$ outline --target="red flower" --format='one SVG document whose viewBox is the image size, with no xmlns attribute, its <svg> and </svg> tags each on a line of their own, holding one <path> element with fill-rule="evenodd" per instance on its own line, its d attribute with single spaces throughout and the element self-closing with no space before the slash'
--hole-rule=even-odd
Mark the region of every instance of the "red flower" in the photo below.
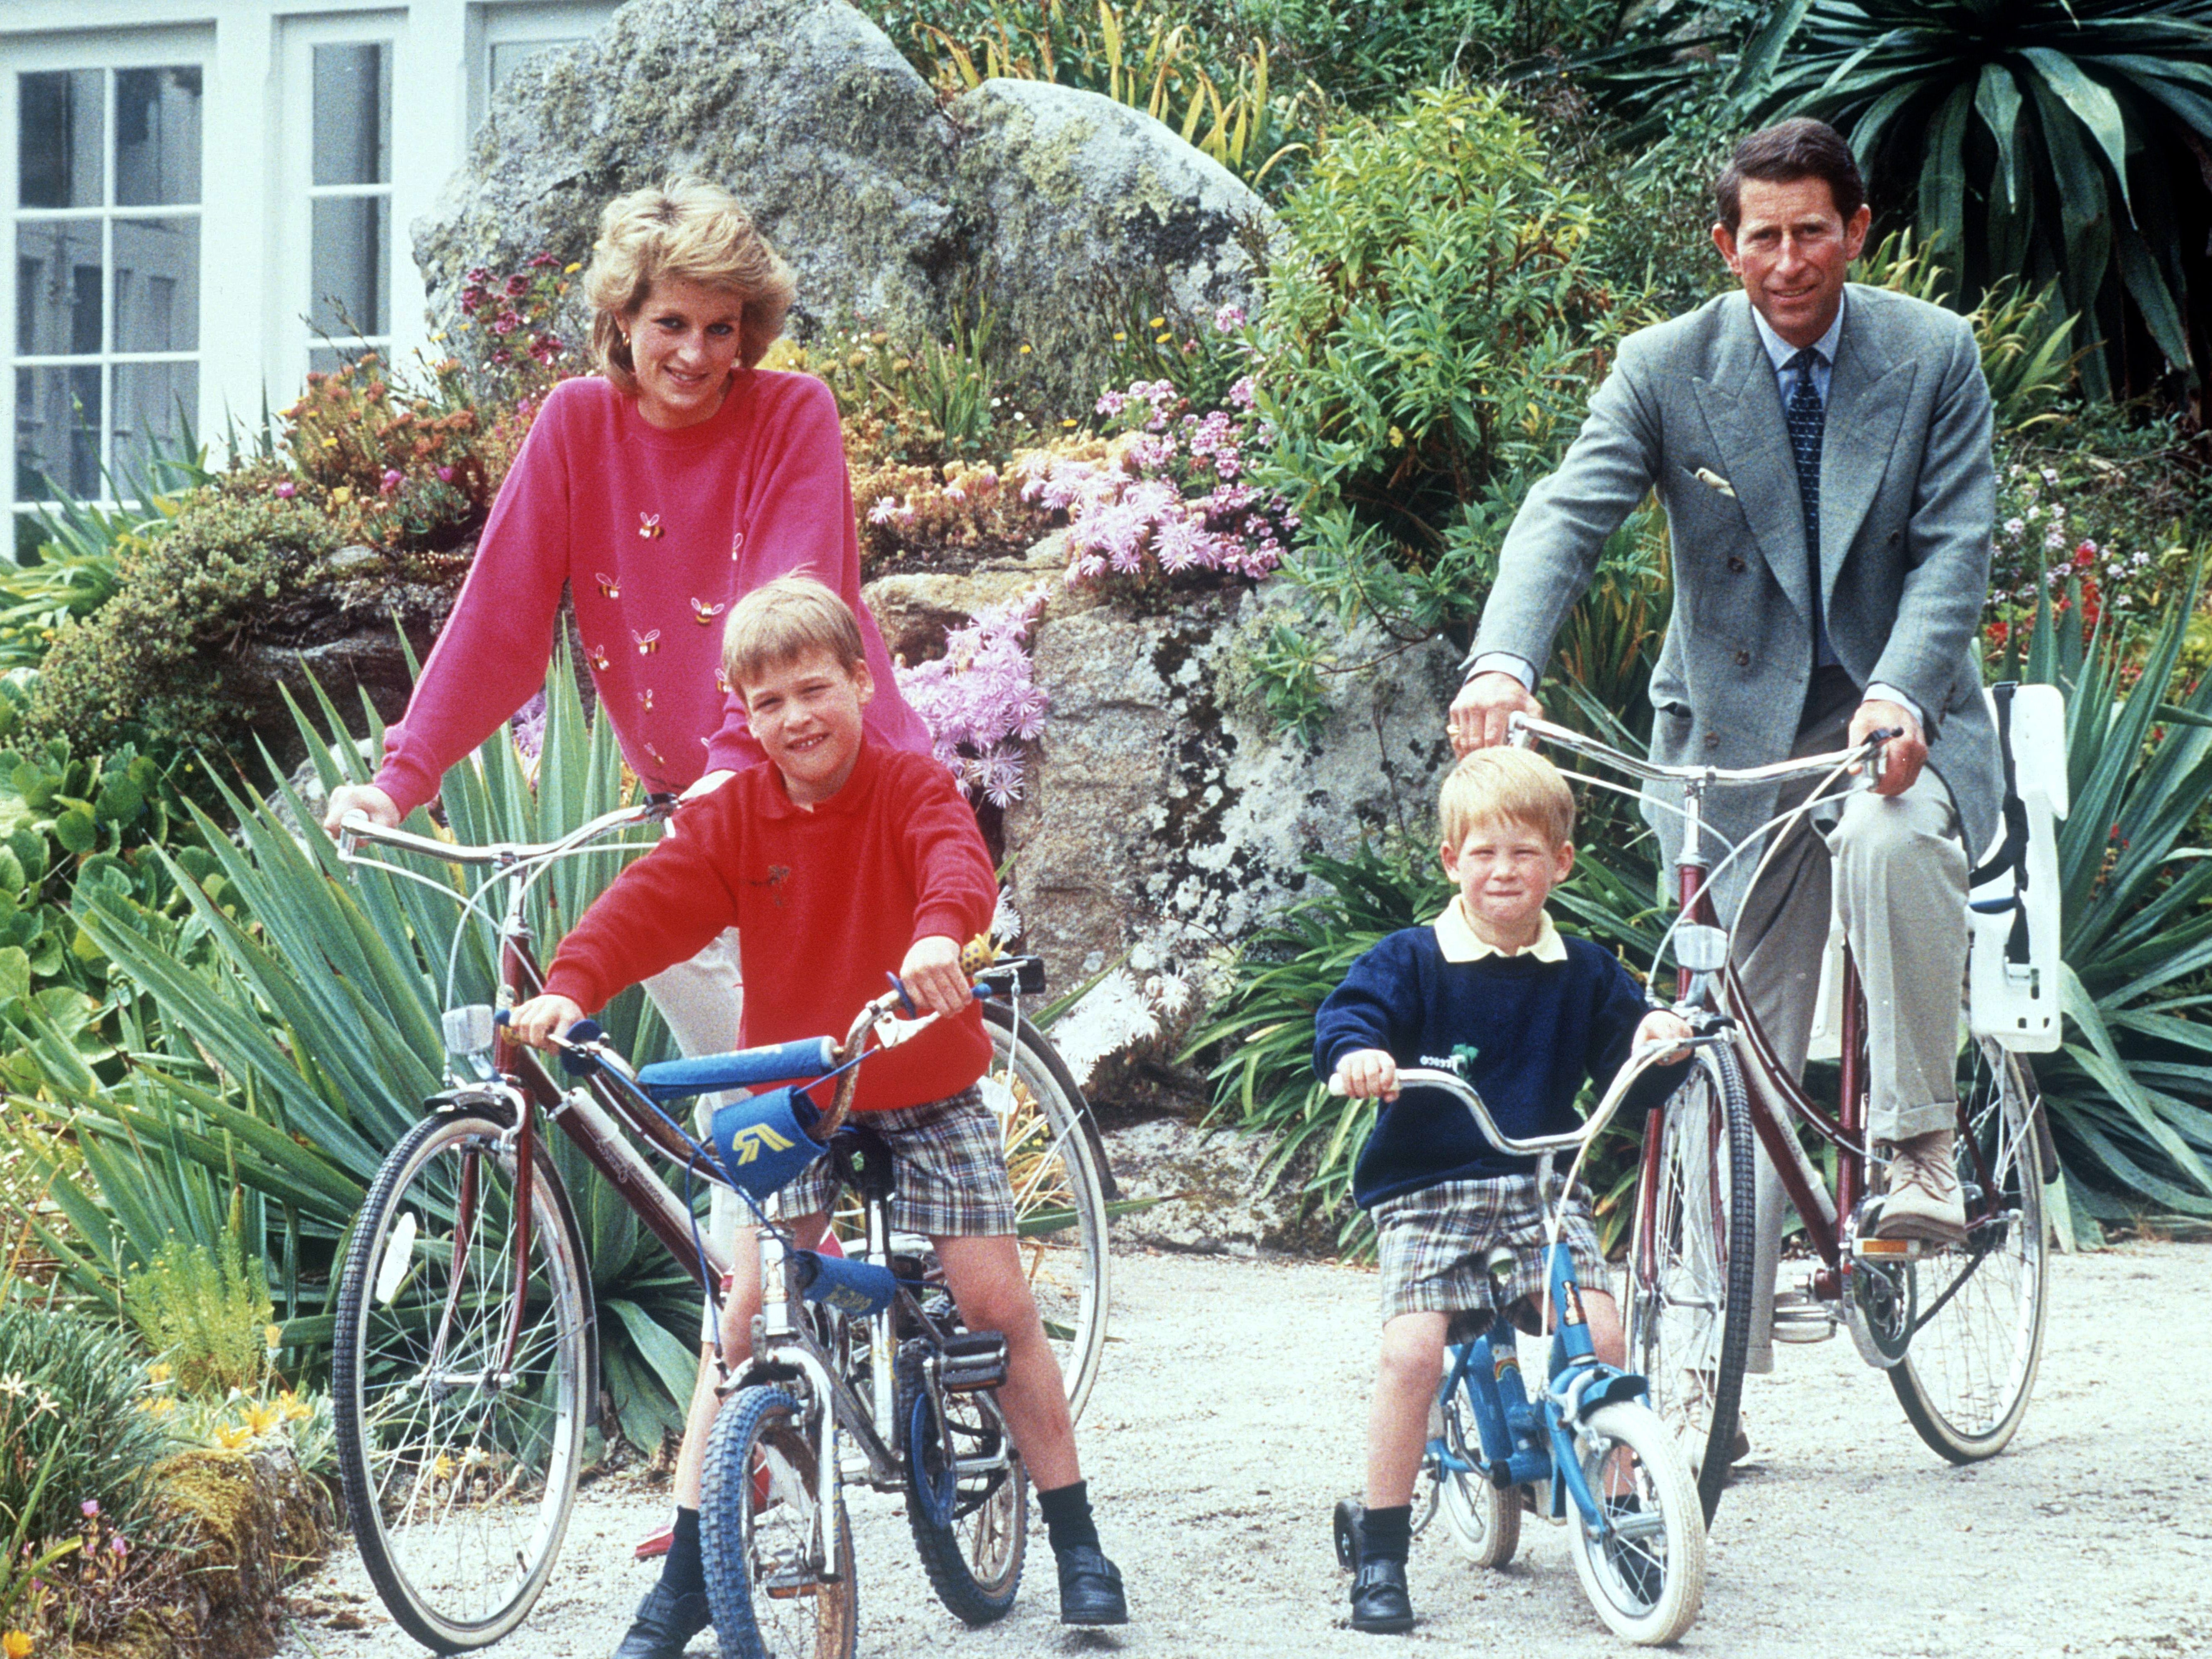
<svg viewBox="0 0 2212 1659">
<path fill-rule="evenodd" d="M 2008 623 L 2001 620 L 1991 623 L 1986 630 L 1988 639 L 1992 645 L 2001 647 L 2007 642 L 2009 634 L 2009 627 Z"/>
</svg>

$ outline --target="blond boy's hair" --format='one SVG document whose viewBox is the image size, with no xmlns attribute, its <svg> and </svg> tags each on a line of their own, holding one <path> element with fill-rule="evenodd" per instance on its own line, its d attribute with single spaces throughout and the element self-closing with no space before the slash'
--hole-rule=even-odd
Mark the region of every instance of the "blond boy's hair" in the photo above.
<svg viewBox="0 0 2212 1659">
<path fill-rule="evenodd" d="M 725 677 L 744 696 L 745 687 L 769 672 L 815 651 L 829 652 L 848 671 L 865 661 L 865 647 L 856 617 L 839 594 L 821 581 L 805 575 L 785 575 L 759 586 L 735 605 L 726 624 L 722 660 Z"/>
<path fill-rule="evenodd" d="M 1553 848 L 1571 842 L 1576 811 L 1574 797 L 1562 774 L 1550 761 L 1528 749 L 1494 747 L 1475 750 L 1464 757 L 1447 777 L 1440 792 L 1439 815 L 1443 839 L 1456 848 L 1478 824 L 1507 822 L 1537 830 Z"/>
</svg>

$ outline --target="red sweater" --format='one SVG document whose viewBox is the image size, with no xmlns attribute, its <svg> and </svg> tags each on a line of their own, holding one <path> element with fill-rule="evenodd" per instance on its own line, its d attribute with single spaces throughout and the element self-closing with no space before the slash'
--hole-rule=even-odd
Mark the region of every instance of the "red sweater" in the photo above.
<svg viewBox="0 0 2212 1659">
<path fill-rule="evenodd" d="M 494 505 L 454 611 L 424 665 L 404 720 L 387 729 L 385 761 L 374 781 L 404 813 L 435 794 L 444 772 L 488 738 L 544 684 L 562 585 L 568 585 L 600 700 L 632 770 L 652 789 L 682 790 L 709 770 L 742 769 L 766 759 L 719 672 L 724 622 L 732 602 L 772 578 L 803 568 L 836 590 L 858 614 L 876 692 L 864 715 L 869 733 L 886 746 L 928 752 L 929 733 L 900 695 L 881 636 L 861 600 L 855 526 L 836 406 L 826 386 L 809 375 L 740 371 L 714 416 L 693 427 L 665 431 L 642 420 L 634 400 L 597 376 L 564 381 L 551 392 Z"/>
<path fill-rule="evenodd" d="M 682 808 L 671 835 L 609 887 L 561 943 L 545 987 L 592 1012 L 623 988 L 691 956 L 727 927 L 738 927 L 744 982 L 741 1043 L 756 1046 L 827 1035 L 841 1040 L 863 1004 L 882 994 L 914 941 L 934 934 L 964 941 L 988 927 L 998 901 L 995 874 L 970 808 L 947 769 L 932 757 L 866 743 L 844 788 L 810 811 L 793 804 L 774 765 L 763 763 Z M 970 1086 L 988 1067 L 992 1045 L 974 1006 L 861 1065 L 855 1109 L 885 1109 L 939 1100 Z"/>
</svg>

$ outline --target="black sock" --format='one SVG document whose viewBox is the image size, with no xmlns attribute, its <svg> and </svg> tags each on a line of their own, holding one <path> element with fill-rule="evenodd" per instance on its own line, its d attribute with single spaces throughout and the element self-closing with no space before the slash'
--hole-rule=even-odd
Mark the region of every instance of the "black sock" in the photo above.
<svg viewBox="0 0 2212 1659">
<path fill-rule="evenodd" d="M 1055 1554 L 1081 1545 L 1097 1549 L 1099 1542 L 1088 1498 L 1086 1481 L 1080 1480 L 1050 1491 L 1039 1490 L 1036 1496 Z"/>
<path fill-rule="evenodd" d="M 675 1595 L 704 1595 L 706 1589 L 701 1537 L 701 1520 L 699 1510 L 678 1506 L 672 1546 L 664 1560 L 660 1583 Z"/>
<path fill-rule="evenodd" d="M 1359 1524 L 1359 1548 L 1361 1559 L 1390 1559 L 1404 1565 L 1409 1557 L 1411 1534 L 1411 1504 L 1387 1509 L 1367 1508 L 1362 1511 Z"/>
</svg>

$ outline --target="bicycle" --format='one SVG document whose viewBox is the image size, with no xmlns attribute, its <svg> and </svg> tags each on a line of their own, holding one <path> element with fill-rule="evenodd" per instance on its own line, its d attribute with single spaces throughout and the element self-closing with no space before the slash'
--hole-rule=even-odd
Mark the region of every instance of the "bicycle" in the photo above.
<svg viewBox="0 0 2212 1659">
<path fill-rule="evenodd" d="M 2048 852 L 2051 757 L 2022 803 L 2015 769 L 2015 725 L 2042 733 L 2063 730 L 2033 688 L 1993 688 L 2005 761 L 2008 838 L 2002 854 L 1974 874 L 1976 887 L 2010 873 L 2014 888 L 1972 907 L 1972 1032 L 1961 1053 L 1955 1156 L 1967 1213 L 1965 1242 L 1954 1246 L 1869 1237 L 1867 1012 L 1856 968 L 1838 929 L 1832 937 L 1826 988 L 1840 1073 L 1836 1108 L 1826 1110 L 1781 1064 L 1733 965 L 1732 935 L 1717 926 L 1710 886 L 1722 867 L 1820 803 L 1854 770 L 1871 770 L 1889 733 L 1877 732 L 1853 749 L 1749 769 L 1656 766 L 1571 730 L 1516 714 L 1511 741 L 1538 740 L 1650 785 L 1680 791 L 1685 834 L 1668 930 L 1679 972 L 1674 1012 L 1727 1041 L 1701 1046 L 1694 1070 L 1645 1123 L 1623 1303 L 1632 1359 L 1650 1381 L 1653 1403 L 1688 1448 L 1708 1522 L 1718 1504 L 1737 1435 L 1753 1289 L 1753 1139 L 1772 1162 L 1818 1261 L 1808 1280 L 1808 1306 L 1778 1340 L 1818 1340 L 1843 1325 L 1867 1363 L 1885 1370 L 1911 1425 L 1932 1449 L 1956 1464 L 1996 1455 L 2021 1421 L 2040 1357 L 2048 1238 L 2042 1188 L 2057 1175 L 2057 1156 L 2021 1048 L 2057 1046 L 2055 867 Z M 1702 857 L 1703 800 L 1713 787 L 1820 780 L 1807 803 L 1778 815 L 1714 866 Z M 1800 1140 L 1801 1125 L 1833 1161 L 1832 1188 Z M 1578 781 L 1633 796 L 1644 792 L 1585 774 Z M 2063 812 L 2063 749 L 2054 763 Z"/>
<path fill-rule="evenodd" d="M 1559 1238 L 1559 1210 L 1574 1182 L 1571 1170 L 1548 1217 L 1547 1314 L 1553 1328 L 1546 1382 L 1531 1395 L 1520 1370 L 1514 1322 L 1503 1302 L 1486 1324 L 1464 1331 L 1469 1315 L 1456 1316 L 1422 1468 L 1427 1496 L 1414 1529 L 1423 1531 L 1441 1506 L 1466 1555 L 1479 1566 L 1504 1567 L 1517 1551 L 1522 1506 L 1566 1526 L 1577 1575 L 1596 1612 L 1614 1633 L 1639 1644 L 1669 1644 L 1690 1629 L 1700 1606 L 1705 1571 L 1705 1523 L 1694 1481 L 1674 1434 L 1646 1402 L 1646 1379 L 1596 1360 L 1567 1245 Z M 1555 1152 L 1586 1149 L 1619 1109 L 1632 1082 L 1672 1046 L 1662 1044 L 1632 1060 L 1581 1127 L 1562 1134 L 1514 1139 L 1499 1131 L 1478 1092 L 1452 1071 L 1411 1066 L 1397 1072 L 1400 1089 L 1433 1088 L 1460 1100 L 1494 1148 L 1537 1158 L 1537 1190 L 1550 1194 Z M 1357 1572 L 1359 1505 L 1346 1499 L 1336 1506 L 1334 1531 L 1339 1565 Z M 1510 1283 L 1515 1257 L 1510 1246 L 1498 1246 L 1486 1265 Z"/>
<path fill-rule="evenodd" d="M 590 1429 L 600 1421 L 599 1335 L 582 1234 L 547 1120 L 711 1297 L 731 1264 L 647 1156 L 651 1152 L 698 1181 L 715 1178 L 682 1125 L 602 1074 L 563 1085 L 496 1023 L 492 1005 L 459 1003 L 464 940 L 472 920 L 490 933 L 500 1009 L 538 994 L 544 978 L 532 954 L 532 909 L 547 874 L 578 854 L 605 861 L 642 843 L 603 843 L 616 832 L 665 821 L 675 803 L 659 798 L 602 815 L 553 842 L 464 846 L 349 817 L 340 830 L 339 857 L 359 871 L 419 884 L 462 905 L 448 957 L 444 1030 L 448 1085 L 381 1165 L 344 1249 L 339 1277 L 332 1380 L 342 1492 L 365 1569 L 397 1624 L 428 1649 L 450 1652 L 490 1645 L 518 1627 L 543 1589 L 562 1544 Z M 1089 1111 L 1057 1055 L 1011 996 L 985 1004 L 994 1055 L 984 1087 L 1009 1148 L 1034 1288 L 1076 1413 L 1097 1375 L 1109 1310 L 1108 1201 L 1112 1188 Z M 1035 963 L 1018 958 L 991 971 L 1012 992 L 1036 984 Z M 368 847 L 434 861 L 435 874 L 367 854 Z"/>
</svg>

